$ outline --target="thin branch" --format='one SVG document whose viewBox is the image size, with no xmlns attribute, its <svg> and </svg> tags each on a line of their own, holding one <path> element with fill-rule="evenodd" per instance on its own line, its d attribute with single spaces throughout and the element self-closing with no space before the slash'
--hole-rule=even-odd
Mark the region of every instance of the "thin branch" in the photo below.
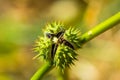
<svg viewBox="0 0 120 80">
<path fill-rule="evenodd" d="M 32 80 L 41 80 L 43 76 L 47 73 L 52 69 L 54 68 L 54 67 L 51 62 L 47 62 L 47 63 L 43 65 L 40 69 L 38 69 L 36 73 L 35 72 L 31 79 Z"/>
<path fill-rule="evenodd" d="M 80 40 L 81 45 L 85 44 L 85 43 L 94 38 L 100 34 L 111 28 L 120 23 L 120 12 L 118 12 L 118 13 L 114 15 L 105 21 L 100 24 L 96 26 L 92 29 L 85 33 L 81 36 L 81 42 Z"/>
</svg>

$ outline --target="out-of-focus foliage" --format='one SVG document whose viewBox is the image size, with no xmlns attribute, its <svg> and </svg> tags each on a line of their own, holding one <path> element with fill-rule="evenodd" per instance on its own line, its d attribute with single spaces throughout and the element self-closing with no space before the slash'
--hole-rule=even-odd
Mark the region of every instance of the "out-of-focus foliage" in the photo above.
<svg viewBox="0 0 120 80">
<path fill-rule="evenodd" d="M 59 21 L 63 21 L 66 25 L 71 26 L 69 25 L 76 27 L 82 31 L 80 32 L 84 32 L 98 24 L 119 11 L 120 11 L 120 6 L 119 8 L 120 0 L 0 0 L 0 80 L 29 80 L 30 78 L 37 69 L 39 66 L 40 68 L 42 64 L 40 61 L 36 60 L 32 60 L 32 58 L 36 55 L 32 50 L 34 43 L 38 36 L 43 35 L 42 30 L 44 30 L 44 25 L 49 22 L 55 20 Z M 79 56 L 79 61 L 76 62 L 75 66 L 72 66 L 71 70 L 69 72 L 70 76 L 70 80 L 119 80 L 120 78 L 120 48 L 120 25 L 117 25 L 117 26 L 110 30 L 104 33 L 85 45 L 82 49 L 78 50 Z M 57 71 L 53 69 L 53 71 L 45 76 L 43 80 L 57 80 L 57 75 L 53 73 Z"/>
</svg>

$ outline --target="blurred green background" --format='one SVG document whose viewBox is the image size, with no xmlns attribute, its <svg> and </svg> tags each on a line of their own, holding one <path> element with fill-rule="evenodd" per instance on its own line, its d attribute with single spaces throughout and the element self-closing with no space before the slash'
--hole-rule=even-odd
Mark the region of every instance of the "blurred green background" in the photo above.
<svg viewBox="0 0 120 80">
<path fill-rule="evenodd" d="M 116 13 L 120 11 L 120 0 L 0 0 L 0 80 L 30 80 L 30 78 L 37 69 L 43 65 L 42 61 L 36 60 L 32 60 L 32 58 L 37 54 L 32 51 L 35 41 L 38 37 L 43 35 L 43 31 L 45 26 L 48 22 L 55 21 L 61 21 L 65 23 L 68 27 L 71 26 L 77 27 L 83 33 Z M 74 66 L 71 66 L 71 68 L 69 71 L 69 80 L 120 80 L 120 23 L 113 28 L 102 34 L 89 42 L 85 45 L 84 44 L 83 48 L 78 50 L 79 58 L 76 62 Z M 57 80 L 56 69 L 54 69 L 48 74 L 42 79 L 44 80 Z"/>
</svg>

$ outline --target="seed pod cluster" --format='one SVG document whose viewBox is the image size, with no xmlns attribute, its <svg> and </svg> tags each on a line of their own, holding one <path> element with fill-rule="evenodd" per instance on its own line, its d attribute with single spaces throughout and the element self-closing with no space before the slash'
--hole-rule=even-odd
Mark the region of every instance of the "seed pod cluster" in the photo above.
<svg viewBox="0 0 120 80">
<path fill-rule="evenodd" d="M 45 30 L 44 31 L 45 36 L 44 37 L 40 37 L 36 43 L 35 51 L 39 53 L 38 54 L 35 58 L 37 57 L 41 57 L 45 60 L 48 61 L 52 61 L 55 66 L 61 69 L 65 69 L 65 67 L 70 67 L 71 64 L 74 64 L 74 61 L 77 60 L 77 53 L 75 51 L 76 49 L 81 47 L 80 42 L 79 44 L 80 40 L 80 31 L 76 29 L 71 28 L 67 29 L 65 29 L 64 25 L 60 24 L 61 23 L 53 22 L 55 23 L 51 23 L 47 25 Z"/>
</svg>

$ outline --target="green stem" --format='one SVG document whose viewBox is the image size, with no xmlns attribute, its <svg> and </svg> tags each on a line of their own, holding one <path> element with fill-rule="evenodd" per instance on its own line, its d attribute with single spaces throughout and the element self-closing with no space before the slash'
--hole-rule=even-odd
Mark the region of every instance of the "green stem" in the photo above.
<svg viewBox="0 0 120 80">
<path fill-rule="evenodd" d="M 100 24 L 95 27 L 82 35 L 81 38 L 81 42 L 80 40 L 81 45 L 82 45 L 95 37 L 109 29 L 113 27 L 119 23 L 120 23 L 120 12 L 119 12 L 113 16 Z"/>
<path fill-rule="evenodd" d="M 37 71 L 32 77 L 31 80 L 41 80 L 44 75 L 50 71 L 53 67 L 52 63 L 50 62 L 48 62 L 39 69 Z"/>
</svg>

